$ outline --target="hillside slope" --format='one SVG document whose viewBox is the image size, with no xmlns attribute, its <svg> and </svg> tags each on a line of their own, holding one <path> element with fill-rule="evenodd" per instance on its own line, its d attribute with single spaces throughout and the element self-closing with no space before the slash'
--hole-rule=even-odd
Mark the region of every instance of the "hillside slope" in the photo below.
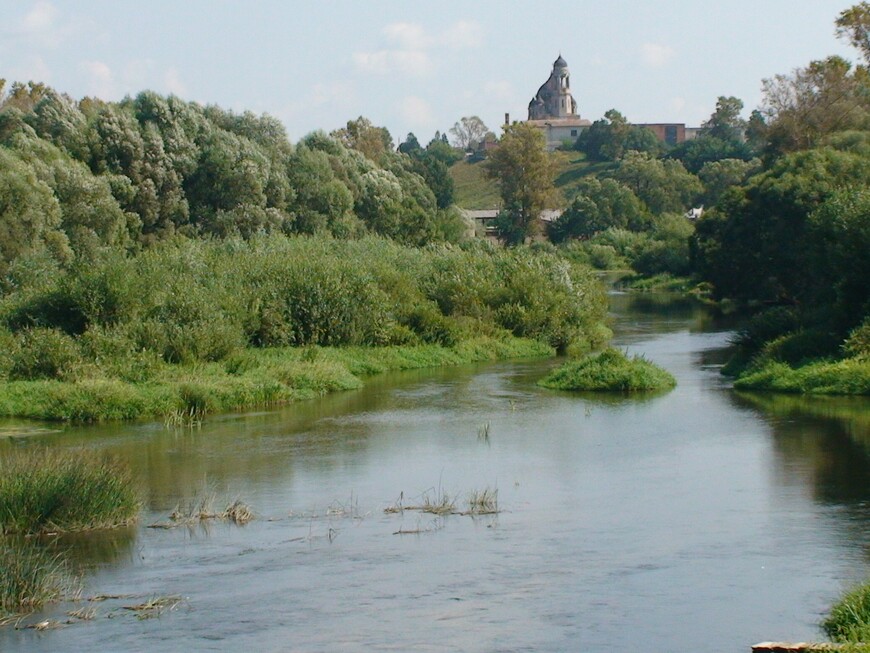
<svg viewBox="0 0 870 653">
<path fill-rule="evenodd" d="M 450 173 L 455 185 L 455 203 L 461 208 L 474 210 L 496 208 L 501 204 L 497 186 L 493 180 L 487 178 L 483 161 L 473 162 L 461 161 L 450 167 Z M 591 163 L 586 161 L 584 153 L 573 152 L 553 152 L 552 156 L 557 168 L 555 184 L 568 202 L 573 197 L 575 188 L 580 179 L 590 175 L 596 175 L 611 168 L 613 163 Z"/>
</svg>

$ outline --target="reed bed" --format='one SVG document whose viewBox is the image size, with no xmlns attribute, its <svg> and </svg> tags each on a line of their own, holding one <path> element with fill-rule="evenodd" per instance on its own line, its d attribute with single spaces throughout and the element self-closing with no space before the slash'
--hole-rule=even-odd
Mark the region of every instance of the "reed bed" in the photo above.
<svg viewBox="0 0 870 653">
<path fill-rule="evenodd" d="M 86 451 L 60 451 L 41 448 L 29 448 L 4 455 L 0 462 L 0 533 L 25 535 L 113 527 L 131 523 L 136 519 L 140 504 L 129 469 L 119 463 L 99 454 Z"/>
<path fill-rule="evenodd" d="M 71 573 L 61 557 L 43 548 L 36 543 L 16 538 L 0 538 L 0 623 L 16 622 L 19 616 L 41 608 L 46 605 L 76 593 L 79 588 L 78 581 Z"/>
</svg>

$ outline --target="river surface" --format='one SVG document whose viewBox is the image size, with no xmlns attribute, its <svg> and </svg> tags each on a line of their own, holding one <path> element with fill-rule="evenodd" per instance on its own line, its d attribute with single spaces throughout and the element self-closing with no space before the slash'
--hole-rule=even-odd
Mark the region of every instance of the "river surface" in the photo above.
<svg viewBox="0 0 870 653">
<path fill-rule="evenodd" d="M 369 379 L 363 391 L 338 394 L 275 411 L 212 417 L 199 429 L 170 430 L 160 423 L 72 428 L 0 439 L 0 450 L 31 446 L 88 447 L 127 459 L 141 483 L 145 504 L 138 527 L 58 542 L 85 572 L 84 597 L 115 596 L 104 601 L 58 605 L 31 619 L 66 619 L 67 610 L 96 609 L 95 618 L 47 631 L 0 629 L 0 651 L 314 651 L 745 652 L 757 641 L 819 639 L 818 621 L 840 591 L 870 574 L 870 408 L 868 400 L 806 399 L 735 394 L 718 372 L 731 334 L 692 302 L 618 294 L 612 296 L 616 344 L 668 368 L 679 380 L 671 393 L 634 399 L 553 392 L 534 385 L 557 361 L 507 362 L 389 375 Z M 147 527 L 166 520 L 174 508 L 212 494 L 218 508 L 238 497 L 254 508 L 258 519 L 244 526 L 221 522 L 166 530 Z M 499 514 L 474 517 L 384 510 L 456 497 L 456 511 L 465 511 L 469 492 L 497 489 Z M 155 618 L 141 619 L 123 607 L 176 594 L 184 601 Z M 7 421 L 4 433 L 20 426 Z"/>
</svg>

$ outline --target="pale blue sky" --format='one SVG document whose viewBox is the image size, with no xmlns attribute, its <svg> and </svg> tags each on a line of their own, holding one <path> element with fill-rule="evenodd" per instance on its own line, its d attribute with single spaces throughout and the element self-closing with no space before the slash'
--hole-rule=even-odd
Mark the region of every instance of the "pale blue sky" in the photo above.
<svg viewBox="0 0 870 653">
<path fill-rule="evenodd" d="M 239 111 L 267 112 L 283 120 L 293 141 L 315 129 L 331 130 L 360 115 L 388 128 L 398 141 L 412 130 L 424 144 L 437 129 L 446 130 L 462 116 L 477 114 L 495 131 L 508 111 L 514 119 L 525 119 L 527 105 L 560 52 L 570 65 L 572 87 L 582 116 L 594 120 L 613 107 L 635 122 L 684 122 L 693 126 L 710 116 L 719 95 L 737 95 L 750 111 L 761 102 L 761 80 L 835 53 L 855 61 L 857 54 L 834 37 L 833 23 L 839 12 L 855 3 L 848 0 L 732 0 L 728 2 L 611 0 L 414 2 L 406 1 L 154 0 L 0 0 L 0 76 L 10 80 L 40 80 L 77 98 L 91 94 L 113 101 L 147 88 Z"/>
</svg>

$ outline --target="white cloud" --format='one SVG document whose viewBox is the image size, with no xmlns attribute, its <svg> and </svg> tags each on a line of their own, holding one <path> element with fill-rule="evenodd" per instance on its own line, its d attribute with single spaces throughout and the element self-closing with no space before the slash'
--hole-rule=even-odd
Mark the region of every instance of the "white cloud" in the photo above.
<svg viewBox="0 0 870 653">
<path fill-rule="evenodd" d="M 60 13 L 52 3 L 44 0 L 34 3 L 31 8 L 18 22 L 13 28 L 13 32 L 24 44 L 34 44 L 41 47 L 54 48 L 58 47 L 76 28 L 71 24 L 63 24 L 59 21 Z"/>
<path fill-rule="evenodd" d="M 382 50 L 375 52 L 359 52 L 352 55 L 354 63 L 359 70 L 366 73 L 381 74 L 402 73 L 417 76 L 426 74 L 432 70 L 432 61 L 426 52 L 411 50 Z"/>
<path fill-rule="evenodd" d="M 674 58 L 676 51 L 671 47 L 666 45 L 651 43 L 644 43 L 641 48 L 641 59 L 644 65 L 648 67 L 662 67 Z"/>
<path fill-rule="evenodd" d="M 99 61 L 83 61 L 80 66 L 88 77 L 87 88 L 87 94 L 93 96 L 103 99 L 109 100 L 116 99 L 116 86 L 113 73 L 111 69 L 106 63 Z"/>
<path fill-rule="evenodd" d="M 431 35 L 419 24 L 402 22 L 392 23 L 384 27 L 382 32 L 388 41 L 399 47 L 366 52 L 357 52 L 352 55 L 354 65 L 362 72 L 379 75 L 398 73 L 417 76 L 430 73 L 434 67 L 433 61 L 438 58 L 430 56 L 431 52 L 440 50 L 453 51 L 479 46 L 483 39 L 483 31 L 477 23 L 466 21 L 459 21 L 444 31 Z"/>
<path fill-rule="evenodd" d="M 394 23 L 386 26 L 382 32 L 391 40 L 397 42 L 404 49 L 426 49 L 432 45 L 432 39 L 426 34 L 424 29 L 420 25 L 408 23 Z"/>
<path fill-rule="evenodd" d="M 424 100 L 415 96 L 407 96 L 402 99 L 399 107 L 400 113 L 404 120 L 415 129 L 427 129 L 432 127 L 435 123 L 434 114 L 430 105 Z"/>
<path fill-rule="evenodd" d="M 478 47 L 483 42 L 483 31 L 481 27 L 478 23 L 467 21 L 459 21 L 441 34 L 440 41 L 449 48 L 454 50 Z"/>
</svg>

